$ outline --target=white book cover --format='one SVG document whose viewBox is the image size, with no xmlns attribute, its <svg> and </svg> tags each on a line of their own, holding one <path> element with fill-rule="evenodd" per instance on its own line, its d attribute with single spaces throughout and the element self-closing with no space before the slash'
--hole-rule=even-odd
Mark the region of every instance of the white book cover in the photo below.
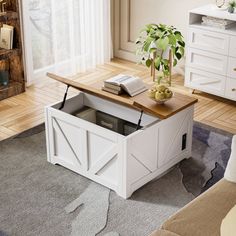
<svg viewBox="0 0 236 236">
<path fill-rule="evenodd" d="M 10 25 L 4 24 L 3 23 L 3 27 L 6 28 L 13 30 L 11 32 L 11 40 L 10 44 L 11 48 L 10 49 L 14 48 L 13 47 L 13 43 L 14 31 L 14 27 Z"/>
<path fill-rule="evenodd" d="M 14 27 L 13 27 L 9 25 L 4 24 L 2 28 L 1 27 L 0 43 L 0 47 L 6 49 L 12 49 L 13 47 L 13 37 Z"/>
</svg>

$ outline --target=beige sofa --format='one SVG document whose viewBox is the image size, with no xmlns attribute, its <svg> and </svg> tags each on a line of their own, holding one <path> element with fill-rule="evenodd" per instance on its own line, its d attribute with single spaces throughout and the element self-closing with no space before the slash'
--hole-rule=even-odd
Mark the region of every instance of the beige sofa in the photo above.
<svg viewBox="0 0 236 236">
<path fill-rule="evenodd" d="M 233 139 L 231 156 L 225 173 L 225 178 L 220 181 L 207 191 L 203 194 L 198 197 L 183 208 L 165 222 L 160 229 L 152 233 L 150 236 L 220 236 L 220 231 L 221 223 L 224 218 L 230 210 L 232 208 L 236 205 L 236 135 Z"/>
</svg>

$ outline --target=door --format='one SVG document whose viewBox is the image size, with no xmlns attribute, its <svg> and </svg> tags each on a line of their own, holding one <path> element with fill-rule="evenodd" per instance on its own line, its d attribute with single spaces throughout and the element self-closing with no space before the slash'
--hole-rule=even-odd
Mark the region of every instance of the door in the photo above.
<svg viewBox="0 0 236 236">
<path fill-rule="evenodd" d="M 114 33 L 115 55 L 117 57 L 133 61 L 136 61 L 135 50 L 135 41 L 140 31 L 146 24 L 153 23 L 159 24 L 160 23 L 176 26 L 186 37 L 187 30 L 188 18 L 188 11 L 196 7 L 207 4 L 212 3 L 212 0 L 200 0 L 196 1 L 192 0 L 191 1 L 187 0 L 176 1 L 170 0 L 164 0 L 166 1 L 158 0 L 114 0 L 114 22 L 115 28 Z"/>
</svg>

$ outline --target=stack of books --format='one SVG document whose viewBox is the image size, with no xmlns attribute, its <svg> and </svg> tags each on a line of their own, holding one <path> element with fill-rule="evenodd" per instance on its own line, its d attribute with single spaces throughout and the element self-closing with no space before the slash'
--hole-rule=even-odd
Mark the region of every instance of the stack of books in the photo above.
<svg viewBox="0 0 236 236">
<path fill-rule="evenodd" d="M 207 16 L 203 16 L 202 19 L 202 25 L 213 27 L 226 30 L 227 29 L 231 28 L 235 26 L 236 26 L 236 22 L 234 21 L 223 19 L 221 19 L 213 17 Z"/>
<path fill-rule="evenodd" d="M 111 82 L 104 81 L 104 87 L 103 85 L 102 90 L 106 91 L 107 92 L 113 93 L 114 94 L 119 95 L 123 93 L 123 90 L 120 85 L 109 83 Z"/>
<path fill-rule="evenodd" d="M 102 90 L 118 95 L 123 93 L 124 92 L 128 93 L 131 97 L 132 97 L 141 93 L 147 90 L 146 86 L 142 80 L 140 78 L 132 76 L 120 74 L 116 76 L 104 81 L 104 85 L 102 88 Z"/>
</svg>

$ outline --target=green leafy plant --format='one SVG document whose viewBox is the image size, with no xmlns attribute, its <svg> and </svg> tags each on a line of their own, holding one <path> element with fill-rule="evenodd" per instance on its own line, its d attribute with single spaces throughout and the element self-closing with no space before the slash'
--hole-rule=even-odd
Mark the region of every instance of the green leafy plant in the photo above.
<svg viewBox="0 0 236 236">
<path fill-rule="evenodd" d="M 141 62 L 148 67 L 154 66 L 156 70 L 162 72 L 162 75 L 158 75 L 157 82 L 160 83 L 161 79 L 171 77 L 171 70 L 172 66 L 176 66 L 179 60 L 184 56 L 185 50 L 185 44 L 184 39 L 180 31 L 172 26 L 168 26 L 163 24 L 148 24 L 140 33 L 139 37 L 136 41 L 137 49 L 136 53 L 141 57 Z M 169 52 L 171 56 L 165 56 L 166 52 Z"/>
<path fill-rule="evenodd" d="M 234 11 L 236 7 L 236 1 L 233 0 L 229 2 L 228 5 L 228 12 L 230 13 L 234 13 Z"/>
</svg>

